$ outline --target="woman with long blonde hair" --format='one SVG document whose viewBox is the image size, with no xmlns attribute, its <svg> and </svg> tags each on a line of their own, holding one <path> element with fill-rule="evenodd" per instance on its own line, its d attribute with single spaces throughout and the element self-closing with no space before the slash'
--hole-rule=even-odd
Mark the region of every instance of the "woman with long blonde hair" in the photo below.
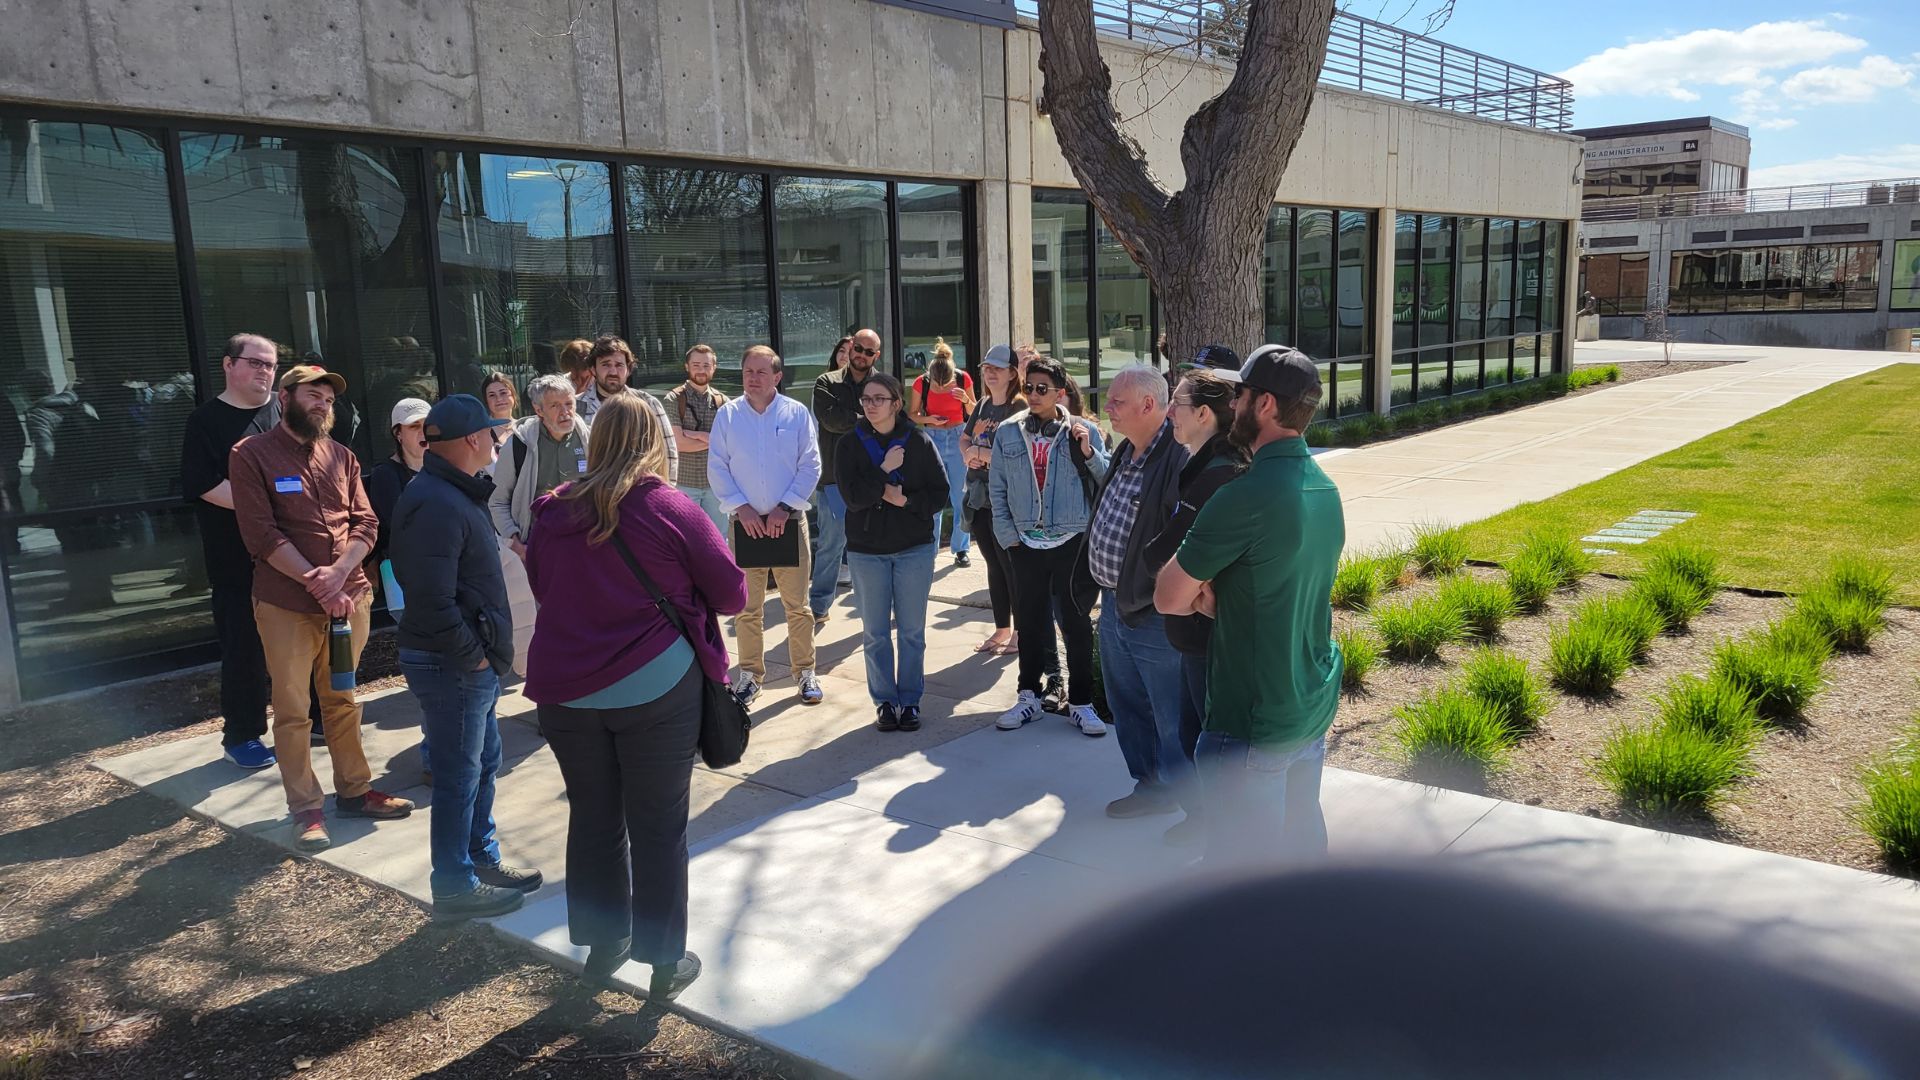
<svg viewBox="0 0 1920 1080">
<path fill-rule="evenodd" d="M 730 663 L 718 618 L 744 609 L 747 583 L 718 530 L 699 506 L 667 482 L 666 432 L 638 397 L 628 394 L 607 398 L 594 418 L 585 474 L 534 502 L 526 568 L 539 609 L 524 688 L 562 771 L 569 800 L 567 891 L 570 938 L 589 949 L 584 978 L 601 986 L 629 959 L 652 966 L 650 997 L 669 1001 L 698 976 L 700 960 L 687 950 L 687 830 L 690 780 L 700 723 L 705 678 L 724 680 Z M 654 601 L 654 590 L 677 611 L 690 636 L 685 638 Z"/>
</svg>

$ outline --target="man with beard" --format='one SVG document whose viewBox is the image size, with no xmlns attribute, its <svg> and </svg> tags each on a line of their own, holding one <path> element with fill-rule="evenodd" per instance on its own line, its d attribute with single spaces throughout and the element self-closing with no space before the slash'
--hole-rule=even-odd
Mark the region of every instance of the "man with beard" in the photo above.
<svg viewBox="0 0 1920 1080">
<path fill-rule="evenodd" d="M 1322 397 L 1320 375 L 1313 361 L 1292 348 L 1270 344 L 1253 352 L 1238 373 L 1231 438 L 1252 453 L 1251 467 L 1205 503 L 1174 558 L 1160 570 L 1154 604 L 1163 615 L 1209 614 L 1216 619 L 1209 642 L 1207 709 L 1194 757 L 1205 801 L 1206 861 L 1249 859 L 1267 864 L 1324 854 L 1327 840 L 1319 799 L 1326 736 L 1337 706 L 1344 661 L 1332 638 L 1330 590 L 1345 537 L 1339 490 L 1313 460 L 1302 436 Z"/>
<path fill-rule="evenodd" d="M 414 804 L 373 789 L 360 734 L 362 711 L 351 688 L 334 689 L 329 647 L 330 623 L 344 619 L 349 629 L 351 664 L 356 667 L 367 638 L 372 589 L 360 566 L 376 541 L 377 523 L 353 452 L 330 438 L 336 397 L 345 391 L 345 379 L 316 365 L 298 365 L 279 380 L 282 422 L 268 431 L 241 440 L 230 453 L 229 474 L 235 516 L 244 545 L 253 558 L 253 611 L 272 685 L 274 747 L 301 851 L 318 851 L 330 844 L 323 816 L 324 794 L 312 768 L 306 733 L 310 682 L 320 697 L 325 742 L 331 756 L 337 815 L 383 819 L 406 818 Z"/>
<path fill-rule="evenodd" d="M 862 329 L 853 335 L 847 346 L 847 363 L 841 369 L 824 371 L 816 380 L 812 405 L 818 427 L 822 482 L 817 494 L 818 536 L 813 558 L 809 603 L 816 624 L 827 620 L 846 548 L 845 502 L 833 480 L 836 449 L 842 437 L 864 416 L 859 397 L 880 356 L 881 339 L 873 329 Z"/>
<path fill-rule="evenodd" d="M 603 335 L 594 341 L 590 355 L 594 378 L 593 385 L 577 397 L 576 410 L 578 417 L 590 421 L 605 399 L 625 393 L 634 393 L 653 414 L 661 431 L 668 431 L 671 426 L 666 410 L 658 398 L 646 391 L 629 387 L 628 380 L 637 364 L 631 349 L 623 339 L 614 335 Z M 675 440 L 669 439 L 666 446 L 668 458 L 668 476 L 677 479 L 679 474 L 679 452 Z"/>
<path fill-rule="evenodd" d="M 687 381 L 666 394 L 664 404 L 671 419 L 671 444 L 680 452 L 676 486 L 705 512 L 722 534 L 726 535 L 726 515 L 711 487 L 707 472 L 709 442 L 715 413 L 730 399 L 710 385 L 717 368 L 716 352 L 707 344 L 697 344 L 687 351 L 685 359 Z"/>
</svg>

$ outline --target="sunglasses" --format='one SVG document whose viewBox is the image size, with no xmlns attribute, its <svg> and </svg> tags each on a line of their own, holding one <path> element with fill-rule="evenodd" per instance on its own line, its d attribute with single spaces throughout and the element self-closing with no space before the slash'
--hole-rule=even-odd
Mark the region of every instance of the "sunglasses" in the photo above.
<svg viewBox="0 0 1920 1080">
<path fill-rule="evenodd" d="M 880 351 L 876 348 L 869 348 L 855 344 L 850 347 L 850 351 L 856 354 L 864 356 L 878 356 Z"/>
<path fill-rule="evenodd" d="M 863 406 L 874 407 L 884 406 L 899 399 L 892 396 L 870 396 L 863 396 L 858 399 Z"/>
<path fill-rule="evenodd" d="M 1042 395 L 1056 393 L 1060 389 L 1048 383 L 1029 383 L 1024 384 L 1024 391 L 1030 395 Z"/>
</svg>

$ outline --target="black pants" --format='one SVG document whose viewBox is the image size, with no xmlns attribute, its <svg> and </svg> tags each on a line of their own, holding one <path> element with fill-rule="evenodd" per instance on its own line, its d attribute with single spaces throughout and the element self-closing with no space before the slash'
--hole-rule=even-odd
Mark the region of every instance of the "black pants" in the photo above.
<svg viewBox="0 0 1920 1080">
<path fill-rule="evenodd" d="M 1066 644 L 1069 703 L 1086 705 L 1092 702 L 1093 630 L 1089 615 L 1097 589 L 1083 563 L 1084 534 L 1056 548 L 1041 550 L 1018 546 L 1008 551 L 1014 573 L 1015 628 L 1019 636 L 1019 689 L 1043 693 L 1043 679 L 1060 669 L 1053 624 L 1056 613 Z"/>
<path fill-rule="evenodd" d="M 994 534 L 991 507 L 974 509 L 970 527 L 971 534 L 985 558 L 990 599 L 997 630 L 1011 627 L 1014 601 L 1014 575 L 1008 551 L 1001 547 Z"/>
<path fill-rule="evenodd" d="M 221 706 L 223 721 L 223 747 L 263 738 L 267 730 L 267 709 L 270 699 L 270 682 L 252 605 L 251 578 L 244 582 L 214 582 L 211 586 L 211 603 L 215 631 L 221 654 Z M 318 691 L 310 687 L 310 718 L 316 731 L 321 729 Z"/>
<path fill-rule="evenodd" d="M 566 885 L 570 939 L 576 945 L 613 946 L 630 937 L 632 960 L 657 965 L 675 965 L 686 950 L 688 882 L 687 832 L 691 776 L 700 721 L 703 679 L 697 662 L 670 692 L 642 706 L 602 710 L 540 704 L 539 724 L 560 765 L 570 805 L 566 867 Z"/>
</svg>

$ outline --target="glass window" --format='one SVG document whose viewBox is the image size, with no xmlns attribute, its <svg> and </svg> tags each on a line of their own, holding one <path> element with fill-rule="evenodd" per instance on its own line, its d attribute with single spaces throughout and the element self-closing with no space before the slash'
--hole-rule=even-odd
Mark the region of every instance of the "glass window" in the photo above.
<svg viewBox="0 0 1920 1080">
<path fill-rule="evenodd" d="M 1671 260 L 1669 307 L 1674 314 L 1713 313 L 1725 312 L 1726 307 L 1727 277 L 1731 263 L 1731 254 L 1724 251 L 1705 250 L 1678 253 Z"/>
<path fill-rule="evenodd" d="M 1078 380 L 1087 380 L 1090 360 L 1089 319 L 1088 204 L 1079 192 L 1035 190 L 1032 199 L 1032 220 L 1035 347 L 1041 353 L 1060 360 Z"/>
<path fill-rule="evenodd" d="M 1401 214 L 1396 216 L 1395 233 L 1395 268 L 1393 308 L 1393 351 L 1411 348 L 1415 341 L 1416 301 L 1416 280 L 1418 276 L 1420 247 L 1419 217 L 1411 214 Z"/>
<path fill-rule="evenodd" d="M 1845 305 L 1845 287 L 1842 274 L 1844 255 L 1841 248 L 1831 245 L 1815 245 L 1805 248 L 1802 263 L 1804 275 L 1804 310 L 1841 310 Z"/>
<path fill-rule="evenodd" d="M 1335 356 L 1337 341 L 1334 329 L 1337 260 L 1335 211 L 1303 208 L 1298 212 L 1298 279 L 1296 283 L 1297 340 L 1296 347 L 1317 360 Z"/>
<path fill-rule="evenodd" d="M 1372 220 L 1374 215 L 1369 212 L 1352 210 L 1339 213 L 1338 337 L 1337 341 L 1338 355 L 1344 357 L 1363 356 L 1371 351 L 1371 325 L 1370 302 L 1371 292 Z M 1357 383 L 1364 387 L 1366 381 L 1363 374 Z"/>
<path fill-rule="evenodd" d="M 714 384 L 729 395 L 739 394 L 739 364 L 746 347 L 772 343 L 765 216 L 765 179 L 759 174 L 716 170 L 627 165 L 622 168 L 628 250 L 629 341 L 640 367 L 631 382 L 661 392 L 683 381 L 685 352 L 695 344 L 706 343 L 715 349 L 719 367 Z"/>
<path fill-rule="evenodd" d="M 951 347 L 955 364 L 964 369 L 975 357 L 967 339 L 972 327 L 972 304 L 966 281 L 965 189 L 950 185 L 900 184 L 897 189 L 900 244 L 901 317 L 906 369 L 924 369 L 937 339 Z"/>
<path fill-rule="evenodd" d="M 1450 383 L 1451 361 L 1451 350 L 1447 348 L 1425 349 L 1416 354 L 1415 376 L 1417 392 L 1416 400 L 1425 401 L 1443 397 L 1452 392 Z"/>
<path fill-rule="evenodd" d="M 1421 221 L 1421 265 L 1416 298 L 1419 320 L 1419 343 L 1424 346 L 1451 342 L 1453 227 L 1453 218 L 1425 214 Z"/>
<path fill-rule="evenodd" d="M 780 350 L 787 370 L 785 391 L 810 404 L 813 381 L 823 369 L 839 337 L 863 328 L 873 328 L 885 343 L 892 340 L 885 182 L 811 177 L 781 177 L 775 181 L 774 198 L 777 225 L 781 336 Z M 883 361 L 889 368 L 899 358 Z"/>
<path fill-rule="evenodd" d="M 1515 289 L 1513 260 L 1516 246 L 1516 225 L 1514 219 L 1494 219 L 1490 221 L 1486 337 L 1502 337 L 1514 332 L 1517 293 Z"/>
<path fill-rule="evenodd" d="M 1263 279 L 1265 298 L 1266 343 L 1288 343 L 1293 341 L 1291 255 L 1293 239 L 1293 209 L 1274 205 L 1269 211 L 1263 261 Z"/>
<path fill-rule="evenodd" d="M 1563 264 L 1561 260 L 1562 240 L 1565 229 L 1564 223 L 1557 221 L 1542 222 L 1543 243 L 1542 250 L 1540 326 L 1544 329 L 1552 330 L 1559 328 L 1563 314 L 1563 305 L 1559 289 Z"/>
<path fill-rule="evenodd" d="M 1139 269 L 1116 237 L 1096 215 L 1098 327 L 1099 341 L 1098 370 L 1092 374 L 1102 384 L 1116 372 L 1133 363 L 1151 362 L 1155 354 L 1150 287 L 1144 272 Z M 1095 398 L 1089 398 L 1085 407 L 1091 412 L 1095 407 Z"/>
<path fill-rule="evenodd" d="M 1491 341 L 1484 346 L 1483 381 L 1487 387 L 1502 385 L 1510 381 L 1510 339 Z"/>
<path fill-rule="evenodd" d="M 1767 248 L 1766 288 L 1764 311 L 1801 311 L 1801 298 L 1804 279 L 1802 267 L 1803 245 Z"/>
<path fill-rule="evenodd" d="M 1459 266 L 1456 291 L 1456 341 L 1473 341 L 1483 337 L 1483 288 L 1485 268 L 1486 218 L 1464 217 L 1459 219 L 1457 242 L 1459 254 Z"/>
<path fill-rule="evenodd" d="M 609 166 L 601 162 L 441 151 L 434 154 L 435 195 L 439 202 L 438 230 L 444 310 L 442 325 L 448 344 L 450 391 L 476 393 L 485 368 L 505 370 L 522 393 L 533 375 L 557 370 L 557 351 L 569 340 L 620 332 Z"/>
<path fill-rule="evenodd" d="M 1484 385 L 1484 368 L 1483 347 L 1478 345 L 1456 347 L 1450 370 L 1452 393 L 1461 393 L 1475 391 Z"/>
<path fill-rule="evenodd" d="M 1891 309 L 1901 311 L 1920 310 L 1920 239 L 1895 241 L 1891 284 Z"/>
<path fill-rule="evenodd" d="M 1768 248 L 1747 248 L 1731 252 L 1728 312 L 1753 312 L 1763 310 L 1765 293 Z"/>
<path fill-rule="evenodd" d="M 1583 260 L 1586 288 L 1596 299 L 1601 314 L 1610 316 L 1641 313 L 1644 309 L 1647 289 L 1648 255 L 1644 253 L 1590 255 Z"/>
<path fill-rule="evenodd" d="M 175 648 L 200 645 L 210 637 L 206 581 L 192 510 L 179 505 L 179 447 L 196 395 L 182 303 L 162 141 L 158 132 L 138 128 L 17 119 L 0 126 L 0 380 L 8 413 L 0 419 L 0 529 L 22 689 L 32 697 L 98 683 L 104 666 L 118 679 L 171 665 L 147 659 Z"/>
<path fill-rule="evenodd" d="M 333 438 L 353 446 L 365 462 L 390 456 L 393 443 L 385 420 L 394 401 L 410 395 L 434 400 L 439 394 L 427 282 L 426 213 L 422 198 L 417 150 L 328 139 L 215 133 L 183 133 L 180 140 L 204 316 L 210 346 L 240 331 L 260 332 L 282 343 L 287 361 L 317 362 L 344 375 L 349 389 L 336 408 Z"/>
<path fill-rule="evenodd" d="M 1513 381 L 1521 381 L 1536 377 L 1541 373 L 1538 364 L 1538 338 L 1534 335 L 1523 335 L 1513 339 L 1512 360 Z"/>
<path fill-rule="evenodd" d="M 1524 334 L 1537 330 L 1540 324 L 1540 308 L 1543 289 L 1541 273 L 1542 223 L 1538 221 L 1520 221 L 1518 225 L 1519 281 L 1514 320 L 1515 332 Z"/>
<path fill-rule="evenodd" d="M 1879 297 L 1880 243 L 1874 242 L 1840 245 L 1843 260 L 1842 273 L 1846 289 L 1845 309 L 1851 311 L 1872 311 L 1878 309 Z"/>
</svg>

